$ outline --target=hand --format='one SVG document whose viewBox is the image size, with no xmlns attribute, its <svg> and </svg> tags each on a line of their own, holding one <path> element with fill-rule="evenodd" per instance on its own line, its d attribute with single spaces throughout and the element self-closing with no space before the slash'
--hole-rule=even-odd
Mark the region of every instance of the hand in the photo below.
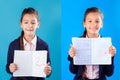
<svg viewBox="0 0 120 80">
<path fill-rule="evenodd" d="M 11 63 L 9 67 L 11 73 L 12 72 L 13 73 L 14 72 L 18 69 L 16 64 L 15 63 Z"/>
<path fill-rule="evenodd" d="M 114 56 L 116 52 L 116 48 L 114 46 L 110 46 L 109 48 L 109 52 L 113 58 L 113 56 Z"/>
<path fill-rule="evenodd" d="M 44 69 L 44 71 L 47 76 L 50 75 L 52 68 L 51 70 L 50 62 L 48 62 Z"/>
<path fill-rule="evenodd" d="M 74 49 L 72 44 L 71 43 L 70 48 L 68 52 L 71 58 L 72 56 L 72 59 L 75 55 L 76 54 L 75 49 Z"/>
</svg>

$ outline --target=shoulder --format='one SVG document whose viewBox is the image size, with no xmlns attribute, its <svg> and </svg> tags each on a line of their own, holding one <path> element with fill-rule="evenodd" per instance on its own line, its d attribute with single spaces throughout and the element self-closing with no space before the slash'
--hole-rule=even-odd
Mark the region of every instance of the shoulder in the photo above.
<svg viewBox="0 0 120 80">
<path fill-rule="evenodd" d="M 11 47 L 14 46 L 19 46 L 20 38 L 19 36 L 18 38 L 12 41 L 9 46 Z"/>
<path fill-rule="evenodd" d="M 48 46 L 47 42 L 46 42 L 39 37 L 37 35 L 37 44 L 41 45 Z"/>
<path fill-rule="evenodd" d="M 84 35 L 80 36 L 78 37 L 80 38 L 85 38 L 87 36 L 82 36 Z"/>
</svg>

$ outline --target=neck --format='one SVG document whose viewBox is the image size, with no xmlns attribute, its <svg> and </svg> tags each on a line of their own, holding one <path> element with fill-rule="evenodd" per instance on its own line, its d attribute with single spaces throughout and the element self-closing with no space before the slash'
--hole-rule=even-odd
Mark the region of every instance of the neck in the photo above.
<svg viewBox="0 0 120 80">
<path fill-rule="evenodd" d="M 98 38 L 99 36 L 99 34 L 87 34 L 87 37 L 90 38 Z"/>
<path fill-rule="evenodd" d="M 31 42 L 35 36 L 36 35 L 24 35 L 24 37 L 27 42 Z"/>
</svg>

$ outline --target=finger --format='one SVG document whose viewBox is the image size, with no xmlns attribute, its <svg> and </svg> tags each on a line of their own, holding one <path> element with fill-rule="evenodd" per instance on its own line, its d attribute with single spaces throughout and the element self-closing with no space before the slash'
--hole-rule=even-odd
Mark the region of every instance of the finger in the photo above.
<svg viewBox="0 0 120 80">
<path fill-rule="evenodd" d="M 50 65 L 49 67 L 48 65 L 46 68 L 47 71 L 50 71 L 51 69 Z"/>
<path fill-rule="evenodd" d="M 13 68 L 14 71 L 18 70 L 16 69 L 18 68 Z"/>
<path fill-rule="evenodd" d="M 51 71 L 51 68 L 50 68 L 45 71 L 48 73 L 52 72 Z"/>
<path fill-rule="evenodd" d="M 49 66 L 50 67 L 46 67 L 44 71 L 46 74 L 47 75 L 49 75 L 51 72 L 51 67 Z"/>
<path fill-rule="evenodd" d="M 50 66 L 50 62 L 48 62 L 46 66 L 46 67 Z"/>
<path fill-rule="evenodd" d="M 17 65 L 15 64 L 12 65 L 13 68 L 17 68 Z"/>
<path fill-rule="evenodd" d="M 73 44 L 70 44 L 70 47 L 73 47 Z"/>
<path fill-rule="evenodd" d="M 51 71 L 52 70 L 50 66 L 49 66 L 48 70 Z"/>
<path fill-rule="evenodd" d="M 11 68 L 15 70 L 17 70 L 17 66 L 12 66 Z"/>
<path fill-rule="evenodd" d="M 73 48 L 73 44 L 71 44 L 70 47 L 70 51 L 75 51 L 74 46 Z"/>
<path fill-rule="evenodd" d="M 70 48 L 69 52 L 71 53 L 76 51 L 75 50 L 74 48 Z"/>
<path fill-rule="evenodd" d="M 111 46 L 112 50 L 116 50 L 117 49 L 113 46 Z"/>
<path fill-rule="evenodd" d="M 50 62 L 48 62 L 47 65 L 50 65 Z"/>
<path fill-rule="evenodd" d="M 50 74 L 51 72 L 52 71 L 47 71 L 47 74 Z"/>
<path fill-rule="evenodd" d="M 113 53 L 114 54 L 117 52 L 114 50 Z"/>
</svg>

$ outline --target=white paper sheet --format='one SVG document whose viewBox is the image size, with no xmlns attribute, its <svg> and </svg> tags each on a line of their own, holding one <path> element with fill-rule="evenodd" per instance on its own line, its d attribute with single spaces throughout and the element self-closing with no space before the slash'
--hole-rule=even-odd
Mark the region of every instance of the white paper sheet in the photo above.
<svg viewBox="0 0 120 80">
<path fill-rule="evenodd" d="M 75 66 L 76 65 L 92 65 L 90 64 L 95 65 L 106 65 L 111 64 L 111 56 L 109 52 L 109 48 L 111 45 L 111 38 L 77 38 L 73 37 L 72 39 L 73 47 L 75 48 L 76 54 L 74 58 L 73 58 Z"/>
<path fill-rule="evenodd" d="M 17 77 L 22 76 L 26 76 L 41 77 L 46 77 L 46 74 L 44 72 L 44 68 L 47 62 L 47 51 L 43 50 L 44 51 L 27 51 L 15 50 L 14 53 L 14 63 L 17 64 L 18 68 L 18 70 L 16 70 L 13 74 L 13 76 Z"/>
</svg>

